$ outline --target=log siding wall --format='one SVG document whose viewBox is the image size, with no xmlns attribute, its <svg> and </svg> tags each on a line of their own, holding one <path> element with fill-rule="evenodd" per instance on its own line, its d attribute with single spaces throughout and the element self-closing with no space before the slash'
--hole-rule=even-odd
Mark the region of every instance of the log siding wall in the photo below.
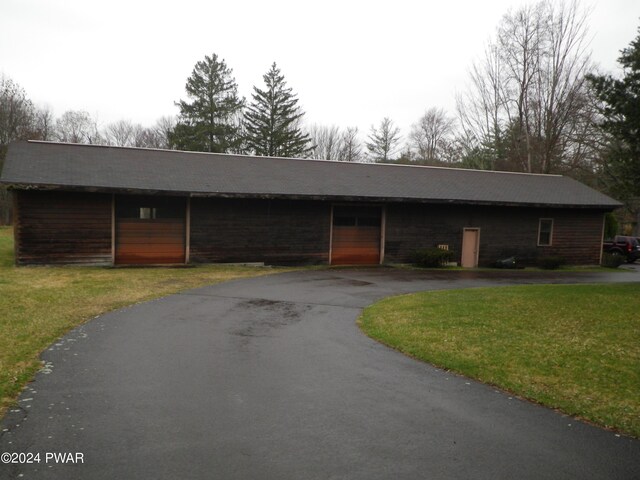
<svg viewBox="0 0 640 480">
<path fill-rule="evenodd" d="M 324 264 L 329 262 L 330 224 L 331 204 L 327 202 L 249 199 L 232 199 L 192 198 L 190 206 L 190 261 L 195 262 L 263 262 L 267 264 Z"/>
<path fill-rule="evenodd" d="M 14 201 L 17 208 L 15 217 L 16 261 L 17 265 L 38 264 L 77 264 L 108 265 L 112 264 L 112 198 L 111 194 L 37 191 L 14 191 Z"/>
<path fill-rule="evenodd" d="M 385 258 L 386 263 L 403 263 L 409 261 L 412 252 L 419 248 L 434 247 L 439 244 L 446 244 L 455 251 L 458 263 L 462 250 L 463 228 L 480 228 L 479 266 L 489 266 L 499 259 L 515 255 L 525 260 L 525 263 L 534 264 L 537 257 L 552 256 L 562 256 L 569 264 L 598 265 L 600 260 L 603 211 L 572 209 L 548 209 L 505 207 L 482 207 L 420 204 L 389 204 L 387 208 Z M 554 218 L 552 246 L 537 246 L 539 218 Z"/>
</svg>

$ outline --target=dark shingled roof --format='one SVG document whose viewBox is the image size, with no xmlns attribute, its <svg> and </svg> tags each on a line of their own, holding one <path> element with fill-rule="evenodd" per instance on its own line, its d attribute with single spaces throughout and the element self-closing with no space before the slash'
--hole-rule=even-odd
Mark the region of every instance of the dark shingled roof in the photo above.
<svg viewBox="0 0 640 480">
<path fill-rule="evenodd" d="M 281 198 L 297 198 L 374 201 L 415 201 L 420 202 L 597 208 L 612 209 L 620 205 L 617 201 L 568 177 L 432 167 L 369 164 L 175 151 L 41 142 L 19 142 L 10 145 L 1 179 L 3 183 L 19 188 L 57 188 L 100 191 L 179 194 L 192 195 Z"/>
</svg>

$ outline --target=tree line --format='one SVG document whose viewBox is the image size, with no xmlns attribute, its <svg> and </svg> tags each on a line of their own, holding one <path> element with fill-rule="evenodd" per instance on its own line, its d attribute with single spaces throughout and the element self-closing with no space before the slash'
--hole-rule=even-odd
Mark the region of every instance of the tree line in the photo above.
<svg viewBox="0 0 640 480">
<path fill-rule="evenodd" d="M 567 174 L 625 201 L 629 214 L 639 215 L 640 181 L 639 108 L 640 98 L 640 34 L 618 58 L 624 74 L 619 78 L 597 72 L 588 49 L 587 12 L 574 0 L 568 3 L 554 3 L 544 0 L 505 13 L 483 53 L 470 67 L 467 85 L 457 97 L 455 113 L 430 106 L 405 135 L 388 116 L 372 126 L 364 139 L 356 126 L 307 124 L 297 96 L 275 62 L 263 76 L 263 85 L 254 86 L 250 99 L 240 97 L 232 69 L 214 53 L 197 62 L 185 85 L 186 97 L 176 102 L 179 112 L 176 117 L 163 117 L 150 127 L 123 120 L 102 127 L 85 111 L 67 111 L 56 119 L 50 109 L 34 106 L 23 89 L 7 77 L 0 79 L 0 164 L 8 143 L 21 138 L 86 143 L 360 162 L 381 162 L 446 166 L 538 173 Z M 7 194 L 0 192 L 0 210 L 6 209 Z"/>
</svg>

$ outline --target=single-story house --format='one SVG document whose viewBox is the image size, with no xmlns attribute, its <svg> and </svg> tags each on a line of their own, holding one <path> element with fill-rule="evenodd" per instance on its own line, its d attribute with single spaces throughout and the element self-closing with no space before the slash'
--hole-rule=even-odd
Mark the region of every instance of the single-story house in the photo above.
<svg viewBox="0 0 640 480">
<path fill-rule="evenodd" d="M 621 205 L 617 201 L 565 176 L 514 173 L 450 168 L 371 164 L 56 143 L 31 141 L 10 144 L 0 181 L 13 191 L 16 264 L 177 264 L 207 262 L 263 262 L 267 264 L 374 264 L 407 262 L 416 249 L 439 246 L 453 251 L 463 267 L 483 266 L 512 254 L 531 259 L 544 256 L 562 256 L 571 264 L 599 264 L 605 214 Z"/>
</svg>

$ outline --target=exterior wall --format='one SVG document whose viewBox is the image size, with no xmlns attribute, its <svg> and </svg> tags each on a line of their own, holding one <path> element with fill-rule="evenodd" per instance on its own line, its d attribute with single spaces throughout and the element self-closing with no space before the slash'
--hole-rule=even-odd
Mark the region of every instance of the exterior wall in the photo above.
<svg viewBox="0 0 640 480">
<path fill-rule="evenodd" d="M 263 262 L 267 264 L 320 264 L 329 262 L 330 220 L 331 204 L 327 202 L 247 199 L 192 198 L 190 209 L 190 261 L 195 262 Z"/>
<path fill-rule="evenodd" d="M 549 218 L 554 218 L 552 246 L 548 247 L 538 247 L 542 256 L 559 256 L 565 258 L 568 263 L 576 265 L 596 265 L 600 263 L 602 248 L 602 239 L 604 223 L 604 213 L 602 212 L 572 210 L 568 211 L 564 210 L 561 215 L 552 216 L 553 212 L 549 212 Z"/>
<path fill-rule="evenodd" d="M 532 264 L 540 256 L 562 256 L 569 264 L 599 264 L 604 212 L 595 210 L 465 206 L 393 203 L 385 205 L 384 259 L 386 263 L 407 263 L 415 249 L 445 244 L 455 251 L 460 262 L 463 228 L 480 228 L 479 266 L 489 266 L 499 259 L 515 255 Z M 190 202 L 189 229 L 189 260 L 193 262 L 263 262 L 267 264 L 327 264 L 329 260 L 331 225 L 331 202 L 248 199 L 192 198 Z M 16 255 L 16 264 L 112 264 L 112 198 L 111 194 L 21 190 L 14 192 Z M 552 246 L 537 246 L 539 218 L 554 219 Z"/>
<path fill-rule="evenodd" d="M 108 194 L 49 191 L 19 191 L 14 191 L 15 221 L 15 237 L 16 263 L 20 265 L 33 264 L 112 264 L 112 196 Z"/>
<path fill-rule="evenodd" d="M 600 262 L 603 211 L 573 209 L 552 209 L 415 204 L 388 204 L 386 212 L 386 226 L 385 263 L 407 263 L 413 251 L 419 248 L 433 247 L 439 244 L 446 244 L 456 252 L 458 263 L 462 250 L 463 228 L 475 227 L 480 229 L 479 266 L 491 266 L 496 260 L 515 255 L 532 265 L 536 258 L 547 256 L 562 256 L 570 264 L 594 265 Z M 537 246 L 539 218 L 550 218 L 554 220 L 552 246 L 545 247 Z"/>
</svg>

